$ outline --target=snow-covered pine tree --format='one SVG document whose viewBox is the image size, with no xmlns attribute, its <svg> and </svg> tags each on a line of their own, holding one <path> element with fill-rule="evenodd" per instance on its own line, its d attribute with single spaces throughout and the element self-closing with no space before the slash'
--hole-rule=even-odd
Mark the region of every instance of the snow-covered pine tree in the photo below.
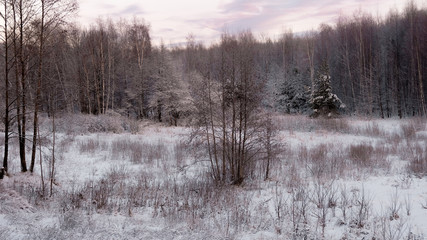
<svg viewBox="0 0 427 240">
<path fill-rule="evenodd" d="M 317 72 L 316 76 L 314 80 L 314 84 L 309 103 L 313 111 L 312 117 L 324 116 L 331 117 L 337 116 L 339 114 L 338 110 L 345 107 L 341 100 L 332 92 L 331 83 L 330 85 L 331 78 L 329 74 L 329 69 L 328 65 L 325 60 L 320 66 Z"/>
<path fill-rule="evenodd" d="M 306 83 L 304 83 L 304 77 L 297 67 L 295 67 L 291 70 L 289 70 L 286 74 L 284 69 L 276 65 L 273 65 L 270 70 L 268 86 L 268 90 L 272 96 L 271 103 L 264 104 L 278 112 L 292 114 L 306 114 L 309 110 L 308 102 L 310 98 L 310 93 L 308 93 Z"/>
<path fill-rule="evenodd" d="M 291 114 L 306 114 L 309 110 L 308 102 L 311 96 L 307 92 L 306 87 L 304 83 L 302 74 L 299 72 L 298 68 L 293 68 L 291 72 L 287 74 L 284 80 L 280 85 L 278 89 L 279 91 L 278 99 L 278 103 L 284 108 L 286 113 Z"/>
</svg>

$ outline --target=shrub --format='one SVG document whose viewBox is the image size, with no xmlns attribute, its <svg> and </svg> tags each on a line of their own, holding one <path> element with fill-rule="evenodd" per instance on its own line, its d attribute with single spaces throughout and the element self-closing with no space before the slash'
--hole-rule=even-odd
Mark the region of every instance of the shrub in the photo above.
<svg viewBox="0 0 427 240">
<path fill-rule="evenodd" d="M 167 160 L 172 156 L 171 152 L 163 142 L 150 143 L 146 143 L 137 141 L 134 141 L 127 139 L 120 138 L 115 140 L 111 143 L 111 154 L 112 158 L 117 159 L 121 158 L 124 159 L 129 159 L 133 163 L 137 164 L 142 162 L 151 163 L 155 160 Z"/>
<path fill-rule="evenodd" d="M 315 120 L 318 126 L 320 129 L 332 132 L 348 133 L 350 130 L 350 125 L 349 125 L 347 120 L 342 118 L 334 119 L 320 118 Z"/>
<path fill-rule="evenodd" d="M 374 148 L 369 144 L 363 143 L 355 145 L 351 145 L 349 148 L 349 157 L 352 161 L 360 166 L 367 166 L 370 164 L 372 155 L 374 151 Z"/>
<path fill-rule="evenodd" d="M 407 124 L 402 124 L 401 127 L 402 134 L 404 138 L 408 140 L 413 139 L 416 137 L 416 129 L 414 125 L 409 123 Z"/>
<path fill-rule="evenodd" d="M 95 133 L 103 132 L 114 133 L 118 133 L 129 132 L 134 134 L 139 132 L 139 122 L 133 119 L 128 118 L 116 113 L 106 113 L 108 114 L 98 115 L 70 114 L 66 114 L 59 117 L 55 120 L 56 124 L 56 130 L 59 132 L 63 132 L 68 134 Z M 50 119 L 42 118 L 41 121 L 41 130 L 47 130 L 51 128 Z"/>
<path fill-rule="evenodd" d="M 119 139 L 114 140 L 111 144 L 111 154 L 112 158 L 116 159 L 123 158 L 127 158 L 133 163 L 140 163 L 143 159 L 143 151 L 145 151 L 145 147 L 144 144 L 136 141 L 132 141 L 128 139 L 119 138 Z"/>
<path fill-rule="evenodd" d="M 357 132 L 360 134 L 368 136 L 377 137 L 381 137 L 386 135 L 386 133 L 380 128 L 378 123 L 376 122 L 369 122 L 365 127 L 357 129 Z"/>
<path fill-rule="evenodd" d="M 94 153 L 100 150 L 107 150 L 108 148 L 108 144 L 105 142 L 98 139 L 86 139 L 88 140 L 80 141 L 78 142 L 78 146 L 80 153 Z"/>
<path fill-rule="evenodd" d="M 408 169 L 410 172 L 415 174 L 421 177 L 427 175 L 427 154 L 425 149 L 423 146 L 417 145 L 414 149 L 410 158 L 410 161 L 408 165 Z"/>
<path fill-rule="evenodd" d="M 326 158 L 328 149 L 328 146 L 325 144 L 320 144 L 320 145 L 310 150 L 310 158 L 312 162 L 324 162 Z"/>
</svg>

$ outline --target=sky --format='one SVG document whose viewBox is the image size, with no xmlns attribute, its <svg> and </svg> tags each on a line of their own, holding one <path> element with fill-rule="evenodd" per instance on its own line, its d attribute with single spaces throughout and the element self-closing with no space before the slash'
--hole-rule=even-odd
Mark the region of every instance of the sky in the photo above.
<svg viewBox="0 0 427 240">
<path fill-rule="evenodd" d="M 166 44 L 179 44 L 185 42 L 186 37 L 190 34 L 194 35 L 196 40 L 209 44 L 219 40 L 222 32 L 236 33 L 245 30 L 250 30 L 257 36 L 268 36 L 273 39 L 290 30 L 295 33 L 313 30 L 317 29 L 320 23 L 334 24 L 341 15 L 352 17 L 358 11 L 367 12 L 380 17 L 386 15 L 392 8 L 402 12 L 408 0 L 79 0 L 79 11 L 77 20 L 84 28 L 96 23 L 97 18 L 109 18 L 116 20 L 121 18 L 130 19 L 134 17 L 143 18 L 150 26 L 152 40 L 156 45 L 162 41 Z M 426 7 L 427 0 L 414 0 L 418 7 Z"/>
</svg>

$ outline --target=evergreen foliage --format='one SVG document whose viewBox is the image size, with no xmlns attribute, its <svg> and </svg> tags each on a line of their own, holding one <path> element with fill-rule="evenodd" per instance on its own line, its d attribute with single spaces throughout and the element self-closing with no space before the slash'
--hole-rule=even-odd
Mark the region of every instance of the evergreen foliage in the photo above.
<svg viewBox="0 0 427 240">
<path fill-rule="evenodd" d="M 275 111 L 283 113 L 292 114 L 306 114 L 310 111 L 308 102 L 310 98 L 310 93 L 311 92 L 307 91 L 308 87 L 304 81 L 304 76 L 296 66 L 292 70 L 285 73 L 283 69 L 276 65 L 274 65 L 271 70 L 269 82 L 269 94 L 273 95 L 273 102 L 271 106 L 267 102 L 266 106 L 273 107 Z"/>
<path fill-rule="evenodd" d="M 331 83 L 331 78 L 329 74 L 329 68 L 326 62 L 323 62 L 319 68 L 316 77 L 315 76 L 313 88 L 309 102 L 313 111 L 312 117 L 324 116 L 331 117 L 339 115 L 339 110 L 345 107 L 341 100 L 339 99 L 337 95 L 332 92 Z"/>
<path fill-rule="evenodd" d="M 297 68 L 295 68 L 289 75 L 281 84 L 279 87 L 278 98 L 278 103 L 281 107 L 284 112 L 289 114 L 302 113 L 307 113 L 309 107 L 308 102 L 310 98 L 306 89 L 307 87 L 303 84 L 302 77 Z"/>
</svg>

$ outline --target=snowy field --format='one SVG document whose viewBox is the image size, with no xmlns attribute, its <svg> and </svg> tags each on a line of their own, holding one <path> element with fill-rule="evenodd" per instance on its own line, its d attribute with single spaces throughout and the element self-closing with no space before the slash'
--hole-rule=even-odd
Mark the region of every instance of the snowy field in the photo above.
<svg viewBox="0 0 427 240">
<path fill-rule="evenodd" d="M 315 120 L 300 116 L 276 116 L 275 121 L 280 129 L 279 136 L 285 150 L 272 167 L 270 178 L 265 180 L 255 174 L 247 178 L 242 186 L 216 186 L 209 178 L 209 165 L 186 142 L 190 129 L 183 127 L 167 127 L 149 122 L 127 123 L 123 120 L 100 119 L 78 116 L 72 120 L 58 119 L 55 150 L 56 168 L 51 196 L 48 174 L 52 157 L 52 136 L 45 133 L 42 159 L 45 186 L 43 195 L 39 161 L 34 174 L 19 173 L 18 148 L 12 145 L 9 176 L 0 181 L 0 239 L 230 239 L 427 239 L 427 134 L 426 121 L 421 119 L 389 120 L 351 118 L 332 120 Z M 43 132 L 49 133 L 51 123 L 46 119 L 43 124 Z"/>
</svg>

